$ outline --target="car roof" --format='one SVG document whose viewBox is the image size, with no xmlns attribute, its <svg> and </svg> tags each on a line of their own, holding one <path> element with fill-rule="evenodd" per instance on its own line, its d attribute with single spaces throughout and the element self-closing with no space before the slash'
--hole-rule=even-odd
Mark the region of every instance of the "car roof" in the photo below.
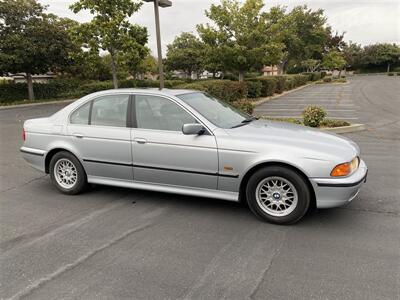
<svg viewBox="0 0 400 300">
<path fill-rule="evenodd" d="M 121 92 L 126 93 L 126 92 L 139 93 L 151 93 L 157 95 L 170 96 L 174 96 L 191 93 L 197 92 L 199 92 L 195 90 L 181 89 L 169 89 L 163 88 L 165 89 L 160 90 L 157 88 L 122 88 L 118 89 L 112 89 L 100 91 L 92 94 L 100 95 L 105 94 L 109 95 L 110 93 L 115 92 L 116 94 Z"/>
</svg>

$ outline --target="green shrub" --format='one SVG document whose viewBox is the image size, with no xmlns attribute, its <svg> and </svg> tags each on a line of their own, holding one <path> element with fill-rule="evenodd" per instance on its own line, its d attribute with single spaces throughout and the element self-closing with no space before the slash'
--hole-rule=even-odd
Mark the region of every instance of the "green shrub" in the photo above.
<svg viewBox="0 0 400 300">
<path fill-rule="evenodd" d="M 80 85 L 76 91 L 70 91 L 70 93 L 68 93 L 68 96 L 73 97 L 78 97 L 92 93 L 105 90 L 112 89 L 113 89 L 113 85 L 112 81 L 104 81 L 100 82 L 93 82 Z"/>
<path fill-rule="evenodd" d="M 282 76 L 281 75 L 282 79 L 278 78 L 278 83 L 280 79 L 283 83 L 283 88 L 282 92 L 284 91 L 293 89 L 304 85 L 307 84 L 309 77 L 309 75 L 300 74 L 302 75 L 296 74 L 298 75 L 286 75 Z M 277 91 L 275 92 L 279 93 L 280 90 L 278 89 L 282 89 L 277 87 Z"/>
<path fill-rule="evenodd" d="M 193 83 L 180 85 L 176 86 L 176 88 L 189 89 L 199 90 L 204 91 L 217 98 L 227 102 L 231 102 L 247 98 L 247 86 L 245 82 L 232 81 L 226 80 L 208 80 L 206 81 L 198 81 Z"/>
<path fill-rule="evenodd" d="M 341 78 L 333 80 L 333 82 L 338 83 L 346 83 L 347 82 L 346 78 Z"/>
<path fill-rule="evenodd" d="M 238 75 L 230 73 L 225 74 L 227 73 L 225 73 L 223 76 L 223 80 L 239 81 L 237 80 L 239 80 Z"/>
<path fill-rule="evenodd" d="M 301 120 L 294 118 L 279 118 L 264 116 L 261 117 L 264 119 L 265 119 L 273 121 L 286 122 L 295 124 L 302 125 L 302 124 Z"/>
<path fill-rule="evenodd" d="M 390 76 L 394 76 L 396 74 L 394 72 L 390 72 L 386 75 Z"/>
<path fill-rule="evenodd" d="M 2 84 L 0 87 L 0 102 L 3 103 L 11 102 L 15 100 L 23 100 L 28 98 L 27 84 L 19 83 L 13 84 L 15 83 L 11 83 L 9 84 Z"/>
<path fill-rule="evenodd" d="M 254 107 L 251 101 L 243 99 L 241 100 L 240 100 L 232 102 L 232 105 L 236 108 L 241 110 L 251 115 L 253 112 Z"/>
<path fill-rule="evenodd" d="M 261 97 L 266 97 L 271 96 L 275 93 L 276 85 L 276 81 L 274 77 L 275 76 L 264 76 L 262 77 L 258 77 L 253 79 L 249 79 L 248 82 L 251 81 L 256 81 L 261 83 Z"/>
<path fill-rule="evenodd" d="M 322 72 L 306 72 L 301 74 L 304 75 L 308 76 L 308 81 L 317 81 L 321 79 L 322 79 Z"/>
<path fill-rule="evenodd" d="M 141 80 L 129 79 L 131 80 L 126 79 L 128 80 L 121 80 L 119 83 L 119 87 L 122 88 L 158 88 L 160 84 L 159 80 L 153 80 L 147 79 Z M 164 83 L 164 87 L 167 88 L 173 88 L 179 85 L 185 84 L 188 82 L 184 80 L 165 80 Z"/>
<path fill-rule="evenodd" d="M 284 89 L 285 91 L 293 89 L 296 87 L 296 82 L 295 78 L 286 76 L 285 78 L 284 85 Z"/>
<path fill-rule="evenodd" d="M 81 80 L 73 79 L 65 79 L 61 78 L 52 80 L 47 83 L 33 83 L 33 87 L 35 96 L 35 99 L 40 100 L 62 98 L 71 98 L 80 97 L 95 92 L 114 88 L 112 81 L 86 81 L 82 82 Z M 6 83 L 0 85 L 0 103 L 4 103 L 28 99 L 27 83 Z M 145 88 L 150 87 L 159 88 L 159 80 L 119 80 L 119 88 L 132 88 L 141 87 Z M 186 81 L 182 80 L 165 80 L 165 88 L 172 88 L 178 85 L 185 84 Z"/>
<path fill-rule="evenodd" d="M 308 72 L 303 72 L 302 75 L 308 76 L 308 80 L 311 81 L 312 81 L 313 74 L 312 76 L 313 73 L 309 72 Z"/>
<path fill-rule="evenodd" d="M 232 102 L 238 100 L 243 99 L 247 97 L 247 87 L 245 82 L 234 81 L 220 80 L 214 80 L 212 81 L 207 81 L 202 84 L 205 85 L 206 91 L 217 98 L 228 102 Z"/>
<path fill-rule="evenodd" d="M 327 71 L 322 71 L 320 72 L 321 74 L 321 79 L 322 79 L 327 75 L 326 72 Z"/>
<path fill-rule="evenodd" d="M 53 80 L 47 83 L 33 83 L 33 88 L 35 96 L 35 99 L 40 100 L 46 99 L 59 98 L 64 97 L 66 91 L 71 91 L 75 90 L 79 85 L 79 81 L 75 80 L 56 79 L 58 80 Z M 0 85 L 0 103 L 4 103 L 28 99 L 27 83 L 8 83 Z"/>
<path fill-rule="evenodd" d="M 308 76 L 306 75 L 299 74 L 297 75 L 286 75 L 285 78 L 285 90 L 289 90 L 307 84 L 308 80 Z M 291 83 L 286 83 L 289 82 Z"/>
<path fill-rule="evenodd" d="M 274 76 L 275 80 L 276 80 L 276 84 L 275 93 L 282 94 L 285 89 L 285 80 L 286 80 L 285 76 Z"/>
<path fill-rule="evenodd" d="M 319 127 L 321 122 L 324 120 L 327 114 L 325 110 L 321 107 L 315 106 L 309 106 L 304 110 L 302 114 L 303 120 L 303 124 L 307 126 L 314 127 Z"/>
<path fill-rule="evenodd" d="M 263 76 L 246 80 L 246 82 L 260 82 L 262 86 L 261 87 L 261 95 L 259 96 L 266 97 L 271 96 L 275 93 L 281 93 L 286 90 L 290 90 L 297 87 L 307 84 L 310 75 L 297 74 L 295 75 L 271 76 Z"/>
<path fill-rule="evenodd" d="M 259 81 L 253 80 L 250 80 L 246 81 L 248 93 L 247 96 L 249 98 L 257 98 L 261 96 L 262 87 L 263 87 L 261 82 Z"/>
<path fill-rule="evenodd" d="M 320 122 L 320 127 L 330 127 L 328 128 L 336 127 L 349 126 L 350 124 L 350 123 L 345 121 L 332 119 L 324 119 L 324 120 Z"/>
<path fill-rule="evenodd" d="M 201 91 L 206 91 L 206 87 L 203 84 L 199 83 L 184 83 L 186 84 L 179 85 L 175 88 L 182 89 L 196 90 Z"/>
</svg>

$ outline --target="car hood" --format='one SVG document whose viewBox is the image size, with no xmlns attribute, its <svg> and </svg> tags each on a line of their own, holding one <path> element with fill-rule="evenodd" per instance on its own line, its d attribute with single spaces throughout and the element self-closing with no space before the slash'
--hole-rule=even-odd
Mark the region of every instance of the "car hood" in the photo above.
<svg viewBox="0 0 400 300">
<path fill-rule="evenodd" d="M 344 157 L 351 160 L 355 155 L 359 155 L 359 148 L 356 143 L 347 138 L 334 134 L 321 131 L 321 130 L 285 122 L 257 120 L 242 126 L 226 130 L 232 138 L 245 139 L 250 140 L 254 142 L 258 141 L 262 143 L 266 142 L 270 145 L 283 146 L 287 149 L 290 148 L 305 149 L 308 153 L 321 153 L 320 159 L 325 155 L 330 155 Z"/>
</svg>

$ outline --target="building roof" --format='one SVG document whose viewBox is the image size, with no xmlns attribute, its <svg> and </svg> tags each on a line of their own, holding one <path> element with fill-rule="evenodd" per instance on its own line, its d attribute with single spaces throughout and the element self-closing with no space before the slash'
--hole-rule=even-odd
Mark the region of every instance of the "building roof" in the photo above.
<svg viewBox="0 0 400 300">
<path fill-rule="evenodd" d="M 262 70 L 262 72 L 268 72 L 277 71 L 278 68 L 275 66 L 264 66 Z"/>
</svg>

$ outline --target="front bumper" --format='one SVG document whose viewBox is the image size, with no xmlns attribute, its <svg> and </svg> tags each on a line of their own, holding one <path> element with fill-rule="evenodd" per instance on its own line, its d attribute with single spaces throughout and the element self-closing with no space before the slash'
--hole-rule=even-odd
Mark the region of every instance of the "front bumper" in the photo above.
<svg viewBox="0 0 400 300">
<path fill-rule="evenodd" d="M 317 208 L 328 208 L 337 207 L 345 204 L 353 200 L 357 195 L 361 187 L 366 181 L 367 177 L 368 169 L 364 161 L 361 159 L 359 168 L 353 174 L 348 177 L 340 178 L 309 178 L 312 184 L 315 192 Z"/>
</svg>

